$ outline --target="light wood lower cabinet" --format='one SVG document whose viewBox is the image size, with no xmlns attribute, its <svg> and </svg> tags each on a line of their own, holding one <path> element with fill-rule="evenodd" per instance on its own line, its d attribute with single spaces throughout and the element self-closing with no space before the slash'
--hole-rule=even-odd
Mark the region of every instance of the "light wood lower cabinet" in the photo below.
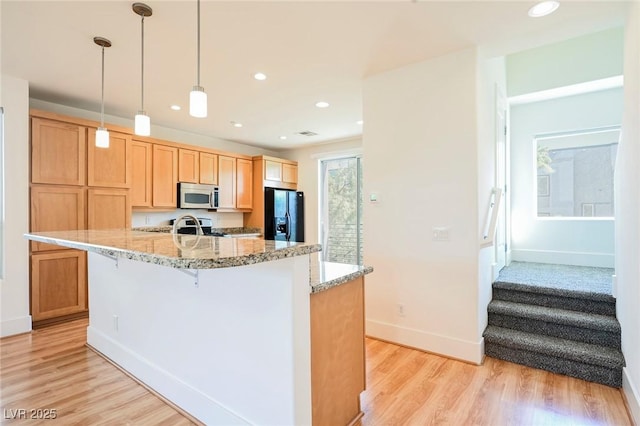
<svg viewBox="0 0 640 426">
<path fill-rule="evenodd" d="M 31 313 L 33 321 L 39 321 L 83 312 L 87 312 L 87 283 L 86 252 L 75 250 L 62 250 L 56 252 L 32 254 L 31 259 Z"/>
<path fill-rule="evenodd" d="M 361 416 L 360 395 L 365 388 L 364 294 L 364 277 L 359 277 L 349 282 L 310 296 L 311 332 L 311 374 L 312 396 L 312 425 L 319 426 L 348 425 Z"/>
<path fill-rule="evenodd" d="M 72 187 L 48 185 L 31 185 L 31 205 L 30 230 L 34 232 L 86 229 L 85 204 L 85 189 L 81 187 Z M 31 249 L 35 252 L 39 251 L 60 250 L 59 246 L 35 242 L 31 242 Z"/>
<path fill-rule="evenodd" d="M 122 229 L 131 227 L 131 204 L 129 190 L 123 189 L 88 189 L 88 207 L 87 211 L 88 225 L 88 229 Z"/>
</svg>

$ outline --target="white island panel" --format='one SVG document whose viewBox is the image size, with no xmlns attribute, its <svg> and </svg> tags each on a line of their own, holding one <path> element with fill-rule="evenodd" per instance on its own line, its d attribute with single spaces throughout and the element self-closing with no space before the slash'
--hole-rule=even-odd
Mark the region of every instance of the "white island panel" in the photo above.
<svg viewBox="0 0 640 426">
<path fill-rule="evenodd" d="M 198 287 L 194 277 L 174 268 L 120 258 L 117 262 L 100 254 L 88 252 L 90 325 L 88 329 L 88 344 L 102 353 L 160 394 L 208 425 L 256 424 L 311 425 L 310 341 L 309 298 L 309 254 L 234 268 L 198 270 Z"/>
</svg>

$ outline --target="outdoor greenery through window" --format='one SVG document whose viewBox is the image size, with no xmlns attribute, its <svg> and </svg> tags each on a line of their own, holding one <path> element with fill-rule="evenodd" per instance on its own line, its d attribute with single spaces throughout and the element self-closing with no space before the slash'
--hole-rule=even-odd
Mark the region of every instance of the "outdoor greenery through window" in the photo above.
<svg viewBox="0 0 640 426">
<path fill-rule="evenodd" d="M 536 138 L 537 168 L 537 217 L 614 217 L 614 172 L 620 130 L 618 126 L 585 131 L 568 133 L 560 135 L 540 137 Z"/>
<path fill-rule="evenodd" d="M 325 160 L 321 161 L 321 180 L 322 190 L 320 196 L 321 239 L 323 247 L 323 257 L 325 261 L 352 264 L 363 264 L 362 227 L 362 157 L 353 157 Z"/>
</svg>

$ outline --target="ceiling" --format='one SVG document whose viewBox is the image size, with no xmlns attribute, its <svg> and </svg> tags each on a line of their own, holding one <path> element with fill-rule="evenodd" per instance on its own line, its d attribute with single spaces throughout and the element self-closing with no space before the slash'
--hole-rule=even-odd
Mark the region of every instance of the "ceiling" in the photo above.
<svg viewBox="0 0 640 426">
<path fill-rule="evenodd" d="M 366 77 L 474 45 L 484 46 L 491 52 L 500 55 L 625 24 L 628 3 L 611 1 L 563 1 L 556 14 L 534 20 L 526 15 L 533 1 L 312 1 L 239 1 L 227 2 L 203 0 L 201 4 L 201 83 L 208 95 L 208 117 L 201 120 L 188 115 L 188 95 L 196 80 L 196 0 L 148 0 L 154 15 L 145 19 L 145 69 L 144 106 L 153 124 L 271 149 L 281 149 L 354 137 L 362 133 L 362 84 Z M 93 111 L 100 111 L 101 49 L 93 43 L 93 36 L 107 37 L 113 45 L 105 51 L 105 114 L 132 118 L 141 105 L 141 18 L 132 11 L 133 1 L 20 1 L 1 0 L 2 73 L 28 80 L 33 98 Z M 252 78 L 259 70 L 268 76 L 263 82 Z M 316 108 L 317 100 L 331 103 L 328 108 Z M 169 109 L 174 103 L 183 107 L 179 112 Z M 304 131 L 315 132 L 317 136 L 298 135 Z M 241 128 L 232 127 L 231 122 L 243 123 Z"/>
</svg>

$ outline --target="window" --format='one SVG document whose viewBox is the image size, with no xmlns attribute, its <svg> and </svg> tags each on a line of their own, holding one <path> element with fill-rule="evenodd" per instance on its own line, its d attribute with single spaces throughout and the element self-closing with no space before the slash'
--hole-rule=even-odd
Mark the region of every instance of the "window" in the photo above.
<svg viewBox="0 0 640 426">
<path fill-rule="evenodd" d="M 363 205 L 362 192 L 362 159 L 357 156 L 352 157 L 324 160 L 320 163 L 321 173 L 320 210 L 321 225 L 320 237 L 323 247 L 323 257 L 324 261 L 361 265 L 363 261 L 362 230 L 362 209 Z"/>
<path fill-rule="evenodd" d="M 536 139 L 537 169 L 537 217 L 614 217 L 614 171 L 620 130 L 619 127 L 606 128 L 567 133 L 559 135 L 539 137 Z"/>
</svg>

